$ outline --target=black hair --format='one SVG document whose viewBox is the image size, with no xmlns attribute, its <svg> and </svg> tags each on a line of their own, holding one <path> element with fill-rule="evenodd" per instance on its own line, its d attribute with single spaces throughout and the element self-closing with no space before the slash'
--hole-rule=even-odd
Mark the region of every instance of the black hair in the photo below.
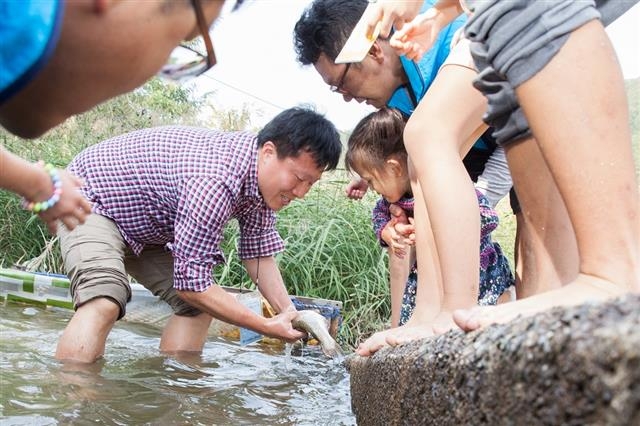
<svg viewBox="0 0 640 426">
<path fill-rule="evenodd" d="M 408 155 L 403 142 L 403 136 L 406 120 L 398 110 L 385 107 L 366 116 L 357 124 L 349 138 L 347 150 L 345 157 L 345 168 L 349 171 L 364 167 L 380 171 L 384 167 L 385 163 L 389 158 L 394 157 L 406 162 Z"/>
<path fill-rule="evenodd" d="M 294 47 L 298 62 L 304 65 L 315 64 L 322 53 L 333 61 L 337 56 L 368 5 L 368 0 L 315 0 L 304 12 L 294 27 Z"/>
<path fill-rule="evenodd" d="M 342 146 L 339 134 L 334 125 L 323 116 L 307 107 L 294 107 L 281 112 L 262 128 L 257 135 L 258 146 L 262 147 L 268 140 L 276 145 L 278 158 L 297 157 L 303 152 L 307 152 L 311 155 L 317 166 L 325 170 L 332 170 L 337 167 L 339 160 Z"/>
</svg>

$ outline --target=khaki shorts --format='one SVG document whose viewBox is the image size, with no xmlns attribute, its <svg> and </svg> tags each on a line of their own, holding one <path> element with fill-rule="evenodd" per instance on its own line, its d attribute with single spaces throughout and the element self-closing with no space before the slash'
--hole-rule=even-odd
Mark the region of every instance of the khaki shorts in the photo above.
<svg viewBox="0 0 640 426">
<path fill-rule="evenodd" d="M 71 282 L 71 293 L 75 310 L 87 302 L 99 297 L 106 297 L 118 305 L 120 309 L 119 319 L 126 314 L 126 305 L 131 299 L 130 275 L 141 284 L 170 305 L 176 315 L 189 316 L 199 315 L 201 311 L 184 302 L 173 287 L 173 258 L 171 253 L 162 246 L 146 246 L 140 256 L 133 254 L 113 221 L 99 214 L 91 214 L 83 224 L 69 232 L 61 223 L 58 232 L 65 270 Z"/>
</svg>

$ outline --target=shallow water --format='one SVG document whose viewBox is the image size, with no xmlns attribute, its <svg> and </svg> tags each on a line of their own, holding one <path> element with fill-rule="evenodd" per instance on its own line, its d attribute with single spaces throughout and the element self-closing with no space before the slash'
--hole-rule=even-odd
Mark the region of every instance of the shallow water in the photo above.
<svg viewBox="0 0 640 426">
<path fill-rule="evenodd" d="M 0 307 L 0 425 L 104 424 L 113 425 L 263 425 L 354 425 L 356 420 L 351 412 L 348 374 L 340 362 L 327 359 L 317 347 L 307 347 L 287 357 L 284 347 L 258 344 L 242 347 L 234 342 L 210 338 L 201 355 L 175 358 L 161 355 L 158 350 L 160 331 L 152 326 L 119 322 L 109 336 L 105 358 L 91 367 L 81 367 L 58 363 L 53 357 L 57 340 L 71 314 L 67 311 L 12 304 Z"/>
</svg>

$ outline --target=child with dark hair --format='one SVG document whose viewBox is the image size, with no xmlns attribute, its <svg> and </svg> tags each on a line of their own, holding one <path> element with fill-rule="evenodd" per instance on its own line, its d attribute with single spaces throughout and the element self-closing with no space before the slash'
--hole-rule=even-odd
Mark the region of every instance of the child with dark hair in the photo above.
<svg viewBox="0 0 640 426">
<path fill-rule="evenodd" d="M 413 216 L 414 202 L 409 174 L 410 163 L 403 141 L 405 120 L 398 110 L 384 108 L 365 117 L 358 123 L 349 139 L 345 161 L 347 169 L 356 173 L 366 181 L 368 185 L 382 196 L 373 210 L 373 227 L 381 245 L 388 248 L 390 259 L 390 280 L 392 303 L 392 326 L 404 325 L 410 318 L 416 303 L 417 273 L 415 258 Z M 491 232 L 498 226 L 498 216 L 484 195 L 476 190 L 480 213 L 481 228 L 480 243 L 479 287 L 478 305 L 493 305 L 514 283 L 513 274 L 499 244 L 492 241 Z M 439 300 L 430 300 L 431 304 L 439 304 Z M 402 292 L 397 288 L 406 282 Z M 502 300 L 511 296 L 508 291 Z M 429 282 L 430 286 L 439 284 Z M 439 310 L 439 305 L 432 308 Z"/>
</svg>

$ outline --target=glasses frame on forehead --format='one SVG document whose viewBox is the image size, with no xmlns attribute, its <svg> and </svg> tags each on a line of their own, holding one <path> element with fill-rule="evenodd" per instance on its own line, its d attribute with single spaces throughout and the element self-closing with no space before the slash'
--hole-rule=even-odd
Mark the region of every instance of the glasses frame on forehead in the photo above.
<svg viewBox="0 0 640 426">
<path fill-rule="evenodd" d="M 201 0 L 190 0 L 196 15 L 197 26 L 204 42 L 207 52 L 206 56 L 201 53 L 190 44 L 182 43 L 174 49 L 170 56 L 169 60 L 161 69 L 157 74 L 161 77 L 173 81 L 182 81 L 197 77 L 210 69 L 215 65 L 217 61 L 209 33 L 209 28 L 203 10 Z"/>
<path fill-rule="evenodd" d="M 350 63 L 347 63 L 345 68 L 339 80 L 337 85 L 332 85 L 329 87 L 332 92 L 336 93 L 345 94 L 346 92 L 343 87 L 345 79 L 352 63 L 348 62 Z"/>
</svg>

